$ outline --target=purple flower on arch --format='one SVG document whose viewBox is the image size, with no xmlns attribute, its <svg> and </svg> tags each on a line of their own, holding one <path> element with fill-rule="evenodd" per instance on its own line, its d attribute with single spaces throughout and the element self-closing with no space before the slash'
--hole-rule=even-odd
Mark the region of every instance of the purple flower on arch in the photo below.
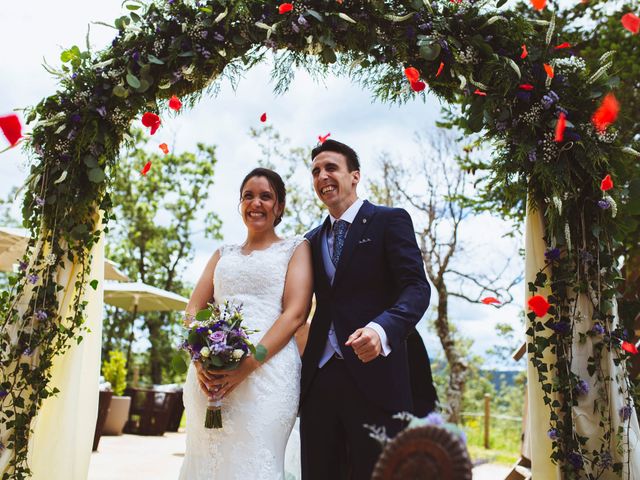
<svg viewBox="0 0 640 480">
<path fill-rule="evenodd" d="M 581 379 L 577 383 L 574 388 L 574 393 L 579 396 L 582 396 L 588 394 L 590 389 L 589 385 L 586 381 Z"/>
<path fill-rule="evenodd" d="M 598 207 L 604 210 L 611 208 L 611 204 L 607 198 L 600 200 L 597 203 Z"/>
<path fill-rule="evenodd" d="M 583 461 L 582 455 L 577 452 L 571 452 L 567 455 L 567 459 L 572 466 L 576 469 L 580 469 L 582 468 L 584 464 L 584 459 Z"/>
<path fill-rule="evenodd" d="M 553 428 L 552 428 L 548 430 L 547 434 L 550 440 L 551 439 L 553 441 L 557 440 L 559 437 L 557 429 Z"/>
<path fill-rule="evenodd" d="M 38 280 L 38 275 L 34 274 L 31 274 L 27 276 L 27 280 L 32 284 L 36 284 Z"/>
<path fill-rule="evenodd" d="M 592 328 L 592 332 L 598 335 L 600 335 L 604 334 L 605 330 L 604 326 L 603 325 L 599 323 L 595 323 Z"/>
<path fill-rule="evenodd" d="M 43 321 L 47 319 L 48 318 L 48 314 L 46 312 L 42 310 L 38 310 L 35 314 L 37 320 L 39 321 Z"/>
<path fill-rule="evenodd" d="M 5 398 L 8 394 L 9 393 L 5 390 L 0 390 L 0 399 L 1 399 Z"/>
<path fill-rule="evenodd" d="M 36 196 L 35 201 L 36 205 L 40 207 L 43 207 L 45 204 L 45 200 L 42 198 L 38 196 Z"/>
<path fill-rule="evenodd" d="M 19 261 L 18 269 L 21 271 L 26 271 L 28 267 L 28 263 L 23 261 Z"/>
<path fill-rule="evenodd" d="M 560 256 L 560 249 L 556 247 L 556 248 L 551 249 L 547 249 L 544 254 L 545 258 L 549 261 L 559 260 Z"/>
<path fill-rule="evenodd" d="M 630 419 L 633 412 L 633 407 L 630 405 L 626 405 L 619 409 L 619 414 L 622 421 L 626 421 Z"/>
<path fill-rule="evenodd" d="M 569 333 L 571 328 L 570 324 L 568 322 L 562 321 L 558 321 L 560 322 L 555 322 L 550 325 L 551 329 L 555 331 L 557 333 L 561 335 L 565 335 Z"/>
</svg>

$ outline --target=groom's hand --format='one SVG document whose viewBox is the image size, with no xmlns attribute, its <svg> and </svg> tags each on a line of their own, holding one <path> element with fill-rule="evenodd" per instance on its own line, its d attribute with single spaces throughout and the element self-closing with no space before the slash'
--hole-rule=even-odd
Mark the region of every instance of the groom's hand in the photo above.
<svg viewBox="0 0 640 480">
<path fill-rule="evenodd" d="M 365 327 L 356 330 L 355 332 L 350 335 L 345 345 L 347 346 L 351 346 L 358 357 L 363 363 L 370 362 L 379 356 L 382 350 L 381 340 L 377 332 L 373 328 Z"/>
</svg>

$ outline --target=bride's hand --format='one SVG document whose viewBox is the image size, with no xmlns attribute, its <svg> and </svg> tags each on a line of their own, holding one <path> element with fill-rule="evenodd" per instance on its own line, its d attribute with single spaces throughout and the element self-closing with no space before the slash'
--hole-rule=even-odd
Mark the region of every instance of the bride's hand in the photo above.
<svg viewBox="0 0 640 480">
<path fill-rule="evenodd" d="M 230 393 L 255 370 L 261 365 L 252 355 L 244 358 L 236 369 L 232 370 L 223 370 L 215 371 L 215 378 L 213 381 L 213 387 L 214 398 L 221 399 Z"/>
<path fill-rule="evenodd" d="M 214 383 L 216 380 L 213 373 L 209 372 L 200 362 L 195 362 L 195 366 L 197 374 L 198 382 L 202 391 L 208 396 L 212 396 L 211 395 L 214 389 Z"/>
</svg>

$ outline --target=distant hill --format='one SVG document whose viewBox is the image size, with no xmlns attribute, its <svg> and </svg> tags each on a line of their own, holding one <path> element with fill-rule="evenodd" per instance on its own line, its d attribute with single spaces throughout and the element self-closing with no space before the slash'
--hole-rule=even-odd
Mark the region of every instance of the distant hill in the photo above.
<svg viewBox="0 0 640 480">
<path fill-rule="evenodd" d="M 481 375 L 488 377 L 491 376 L 491 381 L 497 391 L 503 384 L 507 386 L 511 386 L 515 385 L 515 381 L 517 376 L 521 374 L 522 370 L 504 370 L 482 369 L 480 371 Z"/>
</svg>

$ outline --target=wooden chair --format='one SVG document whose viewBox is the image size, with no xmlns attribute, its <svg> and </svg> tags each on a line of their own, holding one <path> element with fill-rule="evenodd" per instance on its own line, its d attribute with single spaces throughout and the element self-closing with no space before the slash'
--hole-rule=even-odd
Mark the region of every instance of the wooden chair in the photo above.
<svg viewBox="0 0 640 480">
<path fill-rule="evenodd" d="M 96 422 L 96 426 L 94 436 L 92 451 L 97 451 L 99 442 L 107 415 L 109 410 L 111 399 L 113 392 L 109 391 L 99 391 L 99 399 L 98 414 Z"/>
<path fill-rule="evenodd" d="M 472 465 L 465 445 L 457 435 L 439 426 L 428 425 L 420 427 L 404 430 L 386 445 L 374 469 L 372 480 L 472 480 Z"/>
<path fill-rule="evenodd" d="M 175 399 L 173 407 L 170 414 L 169 419 L 168 425 L 166 431 L 173 432 L 177 432 L 179 428 L 182 418 L 184 410 L 183 397 L 183 391 L 174 391 Z"/>
<path fill-rule="evenodd" d="M 132 397 L 131 407 L 129 415 L 129 420 L 124 428 L 125 433 L 144 435 L 162 436 L 167 428 L 172 410 L 177 397 L 175 392 L 162 392 L 153 390 L 145 389 L 128 388 L 124 393 Z"/>
</svg>

